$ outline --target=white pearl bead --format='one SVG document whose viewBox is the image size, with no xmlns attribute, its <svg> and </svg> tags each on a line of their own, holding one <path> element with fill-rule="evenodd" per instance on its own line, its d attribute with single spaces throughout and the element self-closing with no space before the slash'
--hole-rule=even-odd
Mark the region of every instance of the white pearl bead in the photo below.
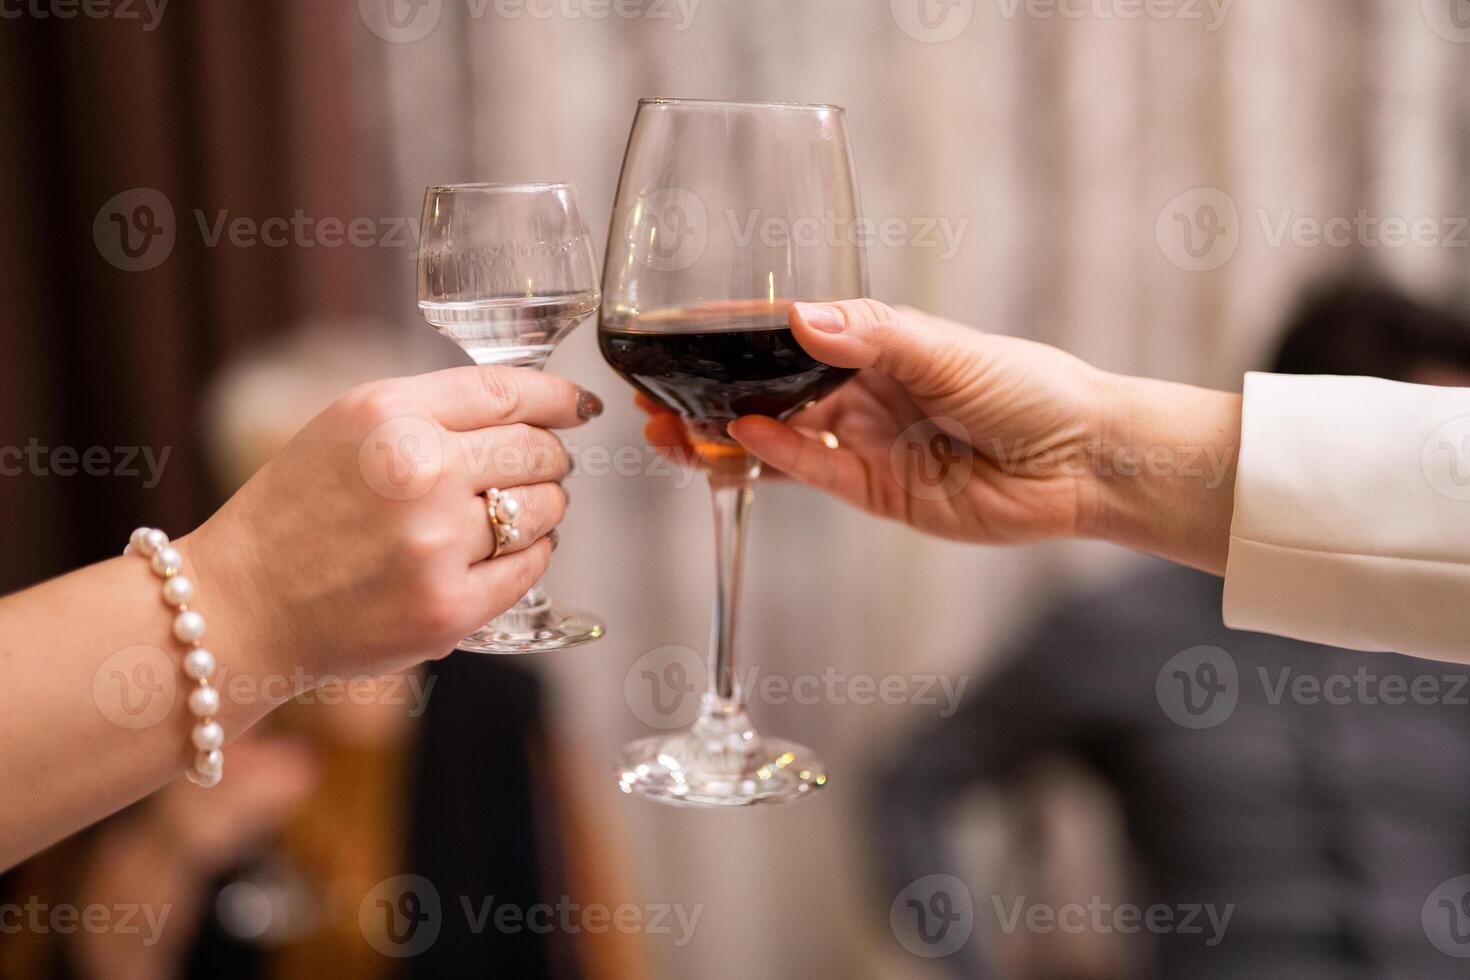
<svg viewBox="0 0 1470 980">
<path fill-rule="evenodd" d="M 186 776 L 191 783 L 206 789 L 216 786 L 222 780 L 222 769 L 212 771 L 208 773 L 202 773 L 192 769 L 186 772 Z"/>
<path fill-rule="evenodd" d="M 507 535 L 510 542 L 518 541 L 520 537 L 520 533 L 519 529 L 515 527 L 508 528 Z"/>
<path fill-rule="evenodd" d="M 145 527 L 139 527 L 132 532 L 129 539 L 129 545 L 134 552 L 142 553 L 143 549 L 146 544 L 146 536 L 152 529 Z"/>
<path fill-rule="evenodd" d="M 204 617 L 197 611 L 192 609 L 180 613 L 176 616 L 173 625 L 173 632 L 176 638 L 182 642 L 189 643 L 196 641 L 204 635 L 206 627 Z"/>
<path fill-rule="evenodd" d="M 224 734 L 222 728 L 217 722 L 210 720 L 195 726 L 192 731 L 192 741 L 196 748 L 202 752 L 206 752 L 219 749 L 223 742 Z"/>
<path fill-rule="evenodd" d="M 177 607 L 191 601 L 195 592 L 192 580 L 180 573 L 167 579 L 163 586 L 163 598 L 169 605 Z"/>
<path fill-rule="evenodd" d="M 497 507 L 500 515 L 503 520 L 512 520 L 521 512 L 521 504 L 516 498 L 507 494 L 498 502 Z"/>
<path fill-rule="evenodd" d="M 217 690 L 211 687 L 202 686 L 193 690 L 189 695 L 188 702 L 190 712 L 197 717 L 204 718 L 211 717 L 217 713 L 220 705 L 220 698 Z"/>
<path fill-rule="evenodd" d="M 195 680 L 209 680 L 213 675 L 216 668 L 216 660 L 214 656 L 208 649 L 198 648 L 190 651 L 185 657 L 183 663 L 183 668 L 187 676 Z"/>
<path fill-rule="evenodd" d="M 170 572 L 177 572 L 182 566 L 182 554 L 174 547 L 170 545 L 161 548 L 154 552 L 150 562 L 153 569 L 158 575 L 165 575 Z"/>
<path fill-rule="evenodd" d="M 220 749 L 217 748 L 199 752 L 195 760 L 195 769 L 202 773 L 208 773 L 220 771 L 223 765 L 223 755 Z"/>
<path fill-rule="evenodd" d="M 168 536 L 163 531 L 156 529 L 147 529 L 135 549 L 147 557 L 151 557 L 156 551 L 167 546 L 169 542 Z"/>
</svg>

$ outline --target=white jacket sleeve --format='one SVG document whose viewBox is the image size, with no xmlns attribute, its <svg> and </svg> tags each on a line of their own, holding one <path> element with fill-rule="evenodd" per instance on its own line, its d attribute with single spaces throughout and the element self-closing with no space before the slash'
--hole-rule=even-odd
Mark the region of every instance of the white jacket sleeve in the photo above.
<svg viewBox="0 0 1470 980">
<path fill-rule="evenodd" d="M 1395 651 L 1429 658 L 1470 662 L 1470 389 L 1430 387 L 1361 378 L 1249 374 L 1245 385 L 1242 431 L 1224 599 L 1226 625 L 1360 650 Z"/>
</svg>

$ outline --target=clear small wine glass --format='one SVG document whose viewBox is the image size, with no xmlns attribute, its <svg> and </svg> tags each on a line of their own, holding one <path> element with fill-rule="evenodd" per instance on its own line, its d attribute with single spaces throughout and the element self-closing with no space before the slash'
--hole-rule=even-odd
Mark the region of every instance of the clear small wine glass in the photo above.
<svg viewBox="0 0 1470 980">
<path fill-rule="evenodd" d="M 541 369 L 558 343 L 575 327 L 595 314 L 599 300 L 595 257 L 574 186 L 568 182 L 484 183 L 430 186 L 425 193 L 418 254 L 418 308 L 427 321 L 464 350 L 477 364 L 496 364 Z M 516 654 L 569 647 L 602 637 L 605 628 L 595 616 L 557 604 L 539 583 L 511 608 L 461 641 L 457 648 L 481 653 Z"/>
<path fill-rule="evenodd" d="M 624 747 L 617 764 L 622 789 L 662 802 L 700 807 L 790 802 L 826 783 L 825 769 L 810 748 L 755 732 L 735 668 L 735 629 L 746 521 L 760 467 L 725 431 L 729 421 L 755 413 L 784 419 L 831 392 L 854 373 L 815 361 L 796 342 L 787 318 L 793 301 L 849 299 L 867 294 L 866 257 L 857 186 L 843 110 L 833 106 L 647 99 L 640 102 L 626 149 L 605 259 L 599 341 L 604 358 L 634 386 L 679 416 L 708 476 L 714 504 L 717 578 L 707 692 L 690 730 L 641 739 Z"/>
</svg>

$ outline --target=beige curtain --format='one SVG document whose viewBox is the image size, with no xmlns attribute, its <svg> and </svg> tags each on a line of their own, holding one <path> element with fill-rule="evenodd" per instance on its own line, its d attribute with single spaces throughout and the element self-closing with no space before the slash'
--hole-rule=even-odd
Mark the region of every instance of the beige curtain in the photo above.
<svg viewBox="0 0 1470 980">
<path fill-rule="evenodd" d="M 701 0 L 685 30 L 676 4 L 644 4 L 642 16 L 592 18 L 593 2 L 567 0 L 545 19 L 524 6 L 429 0 L 435 27 L 419 40 L 385 40 L 351 9 L 345 20 L 361 63 L 361 128 L 383 164 L 376 213 L 414 215 L 427 182 L 568 177 L 578 182 L 593 225 L 605 228 L 635 98 L 644 95 L 835 102 L 848 107 L 868 215 L 966 222 L 958 249 L 876 247 L 871 256 L 873 292 L 991 330 L 1056 342 L 1105 367 L 1233 388 L 1266 352 L 1286 306 L 1302 286 L 1330 273 L 1374 271 L 1453 302 L 1470 289 L 1465 230 L 1455 246 L 1314 245 L 1275 238 L 1278 227 L 1339 217 L 1433 219 L 1451 239 L 1456 215 L 1470 214 L 1470 42 L 1450 17 L 1455 0 L 1234 0 L 1217 26 L 1209 3 L 1181 2 L 1179 17 L 1121 19 L 1107 0 L 1064 4 L 1081 18 L 1033 16 L 1025 0 L 961 0 L 945 9 L 970 21 L 950 41 L 919 40 L 902 30 L 918 0 Z M 671 811 L 622 797 L 605 774 L 614 747 L 645 730 L 622 698 L 625 671 L 645 651 L 671 643 L 703 649 L 713 574 L 705 489 L 663 476 L 580 476 L 550 582 L 558 594 L 607 615 L 609 637 L 589 648 L 539 659 L 557 692 L 560 725 L 578 748 L 598 817 L 623 841 L 643 901 L 703 905 L 692 943 L 648 937 L 661 977 L 920 977 L 927 965 L 903 953 L 887 930 L 889 896 L 871 892 L 866 874 L 876 842 L 860 832 L 867 766 L 934 706 L 755 705 L 758 725 L 821 749 L 832 779 L 815 801 L 767 811 L 710 814 Z M 975 683 L 987 659 L 1051 596 L 1127 566 L 1127 554 L 1091 544 L 994 551 L 943 544 L 852 513 L 798 488 L 763 487 L 756 510 L 742 633 L 745 662 L 782 674 L 908 675 L 933 671 Z M 609 413 L 572 438 L 577 445 L 640 446 L 640 420 L 625 386 L 600 362 L 590 324 L 558 351 L 551 367 L 604 394 Z M 1214 188 L 1234 206 L 1237 243 L 1227 262 L 1207 272 L 1180 268 L 1176 217 L 1197 218 L 1198 188 Z M 383 255 L 382 300 L 414 330 L 411 254 Z"/>
</svg>

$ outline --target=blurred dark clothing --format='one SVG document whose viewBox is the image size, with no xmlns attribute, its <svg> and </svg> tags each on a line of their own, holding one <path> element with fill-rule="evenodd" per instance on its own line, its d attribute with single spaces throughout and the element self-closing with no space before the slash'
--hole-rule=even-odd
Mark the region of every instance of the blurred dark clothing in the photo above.
<svg viewBox="0 0 1470 980">
<path fill-rule="evenodd" d="M 410 980 L 446 978 L 570 978 L 579 976 L 566 937 L 525 928 L 503 932 L 481 914 L 485 900 L 526 909 L 541 902 L 554 905 L 566 890 L 550 788 L 537 782 L 544 776 L 544 709 L 540 682 L 524 670 L 479 654 L 456 653 L 429 666 L 436 683 L 417 732 L 403 798 L 408 813 L 406 850 L 390 869 L 390 874 L 419 875 L 431 882 L 439 901 L 438 935 L 425 949 L 393 962 L 386 975 Z M 268 953 L 254 950 L 222 932 L 211 917 L 209 930 L 200 937 L 187 977 L 199 980 L 254 980 L 272 975 Z"/>
<path fill-rule="evenodd" d="M 1221 579 L 1171 567 L 1146 571 L 1115 587 L 1066 602 L 1052 613 L 948 719 L 939 720 L 902 747 L 901 760 L 881 779 L 877 808 L 892 895 L 923 874 L 966 875 L 947 847 L 945 810 L 976 788 L 1007 788 L 1057 756 L 1080 763 L 1112 788 L 1121 804 L 1136 879 L 1127 898 L 1136 905 L 1234 904 L 1222 943 L 1207 948 L 1204 935 L 1146 936 L 1138 974 L 1193 980 L 1334 980 L 1465 976 L 1467 963 L 1439 952 L 1428 939 L 1420 915 L 1433 889 L 1470 868 L 1470 668 L 1385 654 L 1351 652 L 1227 629 L 1220 624 Z M 1173 722 L 1161 705 L 1179 678 L 1164 669 L 1174 655 L 1204 644 L 1226 650 L 1238 669 L 1238 706 L 1220 723 L 1195 730 Z M 975 892 L 975 930 L 968 952 L 947 961 L 957 973 L 991 975 L 982 948 L 1001 930 L 992 896 Z M 1329 683 L 1334 704 L 1292 694 L 1303 675 Z M 1414 680 L 1435 692 L 1414 704 Z M 1406 693 L 1408 704 L 1369 703 Z"/>
</svg>

